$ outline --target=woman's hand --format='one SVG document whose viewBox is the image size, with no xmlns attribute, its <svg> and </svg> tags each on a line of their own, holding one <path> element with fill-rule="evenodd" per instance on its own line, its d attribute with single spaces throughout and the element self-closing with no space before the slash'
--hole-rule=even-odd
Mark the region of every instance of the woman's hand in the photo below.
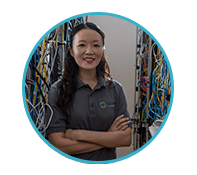
<svg viewBox="0 0 197 175">
<path fill-rule="evenodd" d="M 117 117 L 111 125 L 109 129 L 108 130 L 109 132 L 118 131 L 123 131 L 127 129 L 129 124 L 130 124 L 129 118 L 124 118 L 123 119 L 124 115 L 121 115 Z"/>
</svg>

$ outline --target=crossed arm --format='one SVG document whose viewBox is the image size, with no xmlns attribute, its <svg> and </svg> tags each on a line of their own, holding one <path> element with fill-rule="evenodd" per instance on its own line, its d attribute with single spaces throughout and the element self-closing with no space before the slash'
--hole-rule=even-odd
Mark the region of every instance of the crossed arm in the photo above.
<svg viewBox="0 0 197 175">
<path fill-rule="evenodd" d="M 67 129 L 66 132 L 61 132 L 53 133 L 49 134 L 48 139 L 49 137 L 49 142 L 59 149 L 60 150 L 70 155 L 79 154 L 94 151 L 100 149 L 104 147 L 112 148 L 115 147 L 130 146 L 131 142 L 131 128 L 127 127 L 130 122 L 128 118 L 124 118 L 123 119 L 124 115 L 120 115 L 120 116 L 116 118 L 110 127 L 107 132 L 102 132 L 83 130 L 77 130 Z"/>
</svg>

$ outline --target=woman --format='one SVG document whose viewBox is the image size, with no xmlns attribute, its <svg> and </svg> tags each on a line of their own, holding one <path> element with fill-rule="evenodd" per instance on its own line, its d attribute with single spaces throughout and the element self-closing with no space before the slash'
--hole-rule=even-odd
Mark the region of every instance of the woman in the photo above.
<svg viewBox="0 0 197 175">
<path fill-rule="evenodd" d="M 112 79 L 107 61 L 106 60 L 104 52 L 104 42 L 105 36 L 98 26 L 92 23 L 88 22 L 85 24 L 80 24 L 73 29 L 69 36 L 69 41 L 66 55 L 63 75 L 61 79 L 51 86 L 48 103 L 53 110 L 53 117 L 47 131 L 49 142 L 62 151 L 68 154 L 81 159 L 102 161 L 103 160 L 110 160 L 116 158 L 116 147 L 130 146 L 131 142 L 131 124 L 127 107 L 124 91 L 120 83 Z"/>
</svg>

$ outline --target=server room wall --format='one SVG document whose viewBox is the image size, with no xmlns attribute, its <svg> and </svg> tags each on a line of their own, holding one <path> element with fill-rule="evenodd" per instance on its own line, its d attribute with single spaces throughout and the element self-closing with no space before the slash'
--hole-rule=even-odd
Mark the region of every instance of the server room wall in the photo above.
<svg viewBox="0 0 197 175">
<path fill-rule="evenodd" d="M 135 71 L 136 49 L 136 26 L 122 19 L 110 16 L 97 15 L 95 16 L 89 16 L 87 21 L 96 23 L 105 33 L 106 37 L 106 51 L 105 51 L 110 68 L 113 78 L 121 83 L 123 86 L 126 94 L 129 113 L 131 117 L 134 110 L 134 99 L 135 77 Z M 132 144 L 128 147 L 117 148 L 117 158 L 127 155 L 132 152 Z"/>
</svg>

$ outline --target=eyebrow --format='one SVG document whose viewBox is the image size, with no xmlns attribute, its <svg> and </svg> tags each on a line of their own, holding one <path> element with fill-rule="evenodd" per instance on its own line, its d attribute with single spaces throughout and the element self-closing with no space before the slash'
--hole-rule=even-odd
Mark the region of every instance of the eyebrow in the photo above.
<svg viewBox="0 0 197 175">
<path fill-rule="evenodd" d="M 79 40 L 78 43 L 81 42 L 87 42 L 84 40 Z M 95 40 L 92 42 L 101 42 L 99 40 Z"/>
<path fill-rule="evenodd" d="M 78 43 L 81 42 L 87 42 L 84 40 L 79 40 Z"/>
<path fill-rule="evenodd" d="M 99 40 L 95 40 L 92 42 L 101 42 Z"/>
</svg>

